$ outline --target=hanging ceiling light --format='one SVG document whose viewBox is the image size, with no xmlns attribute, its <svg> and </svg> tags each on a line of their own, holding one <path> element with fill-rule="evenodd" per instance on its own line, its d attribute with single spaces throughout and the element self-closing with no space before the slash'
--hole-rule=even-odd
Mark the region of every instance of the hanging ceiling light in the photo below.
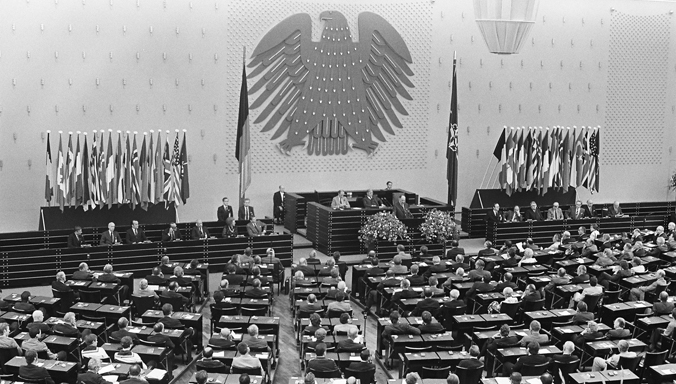
<svg viewBox="0 0 676 384">
<path fill-rule="evenodd" d="M 481 32 L 490 52 L 498 54 L 515 54 L 519 52 L 531 29 L 534 24 L 537 12 L 538 0 L 474 0 L 475 18 Z"/>
</svg>

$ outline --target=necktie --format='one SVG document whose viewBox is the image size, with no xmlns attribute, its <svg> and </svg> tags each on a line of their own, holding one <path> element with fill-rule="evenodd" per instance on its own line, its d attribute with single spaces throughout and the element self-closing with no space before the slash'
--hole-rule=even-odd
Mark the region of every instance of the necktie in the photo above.
<svg viewBox="0 0 676 384">
<path fill-rule="evenodd" d="M 579 217 L 580 213 L 580 209 L 578 208 L 576 211 L 576 217 Z"/>
<path fill-rule="evenodd" d="M 134 236 L 137 236 L 137 231 L 138 230 L 134 229 Z"/>
<path fill-rule="evenodd" d="M 248 220 L 249 220 L 249 212 L 248 207 L 245 207 L 245 219 Z"/>
<path fill-rule="evenodd" d="M 115 243 L 115 240 L 113 236 L 113 232 L 111 231 L 109 231 L 111 239 L 111 242 L 114 243 Z"/>
<path fill-rule="evenodd" d="M 171 237 L 170 235 L 171 240 L 174 240 L 174 233 L 175 232 L 171 231 Z"/>
</svg>

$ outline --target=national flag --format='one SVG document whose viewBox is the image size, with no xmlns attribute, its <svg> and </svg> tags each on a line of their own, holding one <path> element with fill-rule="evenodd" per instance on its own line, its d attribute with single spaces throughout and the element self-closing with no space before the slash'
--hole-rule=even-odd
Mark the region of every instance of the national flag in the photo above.
<svg viewBox="0 0 676 384">
<path fill-rule="evenodd" d="M 239 162 L 239 171 L 240 173 L 239 188 L 240 207 L 243 204 L 246 192 L 251 183 L 250 139 L 249 116 L 248 89 L 246 75 L 246 68 L 243 62 L 241 90 L 240 91 L 239 111 L 237 131 L 237 136 L 235 156 Z"/>
<path fill-rule="evenodd" d="M 87 135 L 88 134 L 84 133 L 84 141 L 81 154 L 80 161 L 82 169 L 82 175 L 80 183 L 82 191 L 82 200 L 83 210 L 87 211 L 91 202 L 90 187 L 90 176 L 88 144 L 87 139 Z"/>
<path fill-rule="evenodd" d="M 89 173 L 90 177 L 89 184 L 90 182 L 91 205 L 93 210 L 100 202 L 101 198 L 101 193 L 100 172 L 103 168 L 99 161 L 99 151 L 97 137 L 97 132 L 95 129 L 92 142 L 92 150 L 90 155 L 89 164 Z"/>
<path fill-rule="evenodd" d="M 107 190 L 106 201 L 109 209 L 111 209 L 113 204 L 117 202 L 116 168 L 115 154 L 113 149 L 112 130 L 109 130 L 109 135 L 106 156 L 106 186 Z"/>
<path fill-rule="evenodd" d="M 598 192 L 599 190 L 599 175 L 600 167 L 599 163 L 600 143 L 600 132 L 598 127 L 594 127 L 590 139 L 590 152 L 591 162 L 589 172 L 589 188 L 591 193 Z"/>
<path fill-rule="evenodd" d="M 520 169 L 523 161 L 522 157 L 524 133 L 524 130 L 516 126 L 516 136 L 514 156 L 513 163 L 513 170 L 514 174 L 512 187 L 514 191 L 521 188 L 520 183 Z"/>
<path fill-rule="evenodd" d="M 180 178 L 181 182 L 181 189 L 180 187 L 181 195 L 181 199 L 184 205 L 185 204 L 190 195 L 189 184 L 188 165 L 187 144 L 186 139 L 186 135 L 185 130 L 180 154 L 181 172 Z"/>
<path fill-rule="evenodd" d="M 67 152 L 65 160 L 65 168 L 64 166 L 65 174 L 65 184 L 66 190 L 65 195 L 65 204 L 70 206 L 74 197 L 74 168 L 73 166 L 74 158 L 72 142 L 72 132 L 69 132 L 69 136 Z"/>
<path fill-rule="evenodd" d="M 585 131 L 585 127 L 583 125 L 577 134 L 575 145 L 575 187 L 579 187 L 582 186 L 585 174 L 584 163 L 585 159 L 586 145 L 585 137 L 586 137 Z"/>
<path fill-rule="evenodd" d="M 512 126 L 509 131 L 508 137 L 506 141 L 505 151 L 506 155 L 503 164 L 504 179 L 505 183 L 504 187 L 507 195 L 511 196 L 513 189 L 513 184 L 514 176 L 513 167 L 514 147 L 516 132 Z"/>
<path fill-rule="evenodd" d="M 541 145 L 542 151 L 541 160 L 542 158 L 542 165 L 540 173 L 541 194 L 543 195 L 547 193 L 547 191 L 550 186 L 549 176 L 550 160 L 550 131 L 548 126 L 543 132 Z"/>
<path fill-rule="evenodd" d="M 148 206 L 149 198 L 149 163 L 152 156 L 152 133 L 151 131 L 150 142 L 150 149 L 149 151 L 146 142 L 147 133 L 144 133 L 143 140 L 141 147 L 140 160 L 140 180 L 139 203 L 142 209 L 147 210 Z"/>
<path fill-rule="evenodd" d="M 543 131 L 541 126 L 538 134 L 533 136 L 533 145 L 534 149 L 533 154 L 533 164 L 534 162 L 533 171 L 533 183 L 531 187 L 533 189 L 539 189 L 542 183 L 540 178 L 542 165 L 542 145 Z"/>
<path fill-rule="evenodd" d="M 136 205 L 140 203 L 139 183 L 140 161 L 137 145 L 136 132 L 134 132 L 133 142 L 131 155 L 130 166 L 130 178 L 129 182 L 130 186 L 130 194 L 129 198 L 131 202 L 132 206 L 132 210 L 135 209 Z"/>
<path fill-rule="evenodd" d="M 118 147 L 123 150 L 120 156 L 121 160 L 119 171 L 118 190 L 118 206 L 129 201 L 130 194 L 129 190 L 130 168 L 130 160 L 131 153 L 130 144 L 129 131 L 127 131 L 126 140 L 126 145 L 123 147 Z M 121 139 L 118 145 L 124 145 Z"/>
<path fill-rule="evenodd" d="M 497 143 L 493 153 L 496 158 L 499 162 L 501 162 L 504 149 L 506 141 L 506 131 L 507 127 L 505 126 L 503 130 Z"/>
<path fill-rule="evenodd" d="M 65 157 L 63 152 L 62 141 L 62 136 L 60 131 L 59 133 L 59 140 L 56 175 L 56 201 L 59 205 L 62 212 L 64 211 L 65 198 L 66 194 L 66 186 L 65 163 Z"/>
<path fill-rule="evenodd" d="M 100 195 L 98 201 L 99 207 L 101 210 L 107 202 L 108 196 L 107 169 L 106 162 L 106 156 L 104 144 L 104 137 L 105 133 L 102 129 L 100 136 L 97 164 L 99 177 L 98 184 L 99 182 L 99 191 Z"/>
<path fill-rule="evenodd" d="M 563 188 L 564 192 L 567 191 L 571 183 L 571 150 L 570 131 L 569 127 L 562 130 L 563 137 L 563 141 L 561 157 L 561 187 Z"/>
<path fill-rule="evenodd" d="M 169 209 L 168 208 L 168 203 L 172 201 L 170 200 L 171 182 L 171 177 L 172 173 L 171 168 L 171 163 L 169 141 L 169 133 L 167 133 L 163 154 L 163 186 L 162 190 L 163 196 L 163 201 L 165 201 L 165 208 Z"/>
<path fill-rule="evenodd" d="M 518 170 L 519 174 L 518 179 L 518 187 L 520 191 L 526 187 L 526 182 L 527 178 L 526 173 L 528 166 L 529 154 L 529 150 L 531 143 L 531 134 L 529 129 L 527 133 L 525 127 L 522 127 L 522 138 L 520 154 L 519 159 L 519 166 Z"/>
<path fill-rule="evenodd" d="M 82 155 L 80 151 L 79 131 L 76 137 L 76 147 L 74 157 L 74 175 L 73 179 L 74 183 L 73 188 L 73 193 L 75 200 L 75 205 L 76 207 L 82 204 L 83 200 L 82 177 Z"/>
<path fill-rule="evenodd" d="M 456 206 L 458 183 L 458 154 L 459 150 L 458 145 L 458 113 L 457 80 L 456 57 L 454 52 L 452 79 L 451 102 L 450 109 L 447 154 L 446 153 L 447 161 L 448 205 Z"/>
<path fill-rule="evenodd" d="M 177 206 L 182 204 L 181 193 L 180 186 L 181 188 L 181 168 L 182 168 L 180 156 L 179 134 L 177 131 L 176 133 L 171 160 L 171 169 L 169 197 L 168 201 L 171 202 L 173 201 Z"/>
<path fill-rule="evenodd" d="M 498 176 L 498 182 L 501 189 L 506 189 L 506 170 L 507 148 L 507 143 L 509 142 L 510 138 L 506 136 L 512 134 L 507 131 L 506 125 L 503 129 L 502 134 L 494 151 L 494 157 L 497 151 L 501 152 L 496 157 L 500 166 L 500 170 Z M 502 144 L 499 143 L 502 142 Z"/>
<path fill-rule="evenodd" d="M 155 176 L 154 199 L 154 204 L 164 201 L 164 171 L 163 152 L 161 136 L 161 131 L 158 132 L 156 147 L 154 170 Z"/>
<path fill-rule="evenodd" d="M 47 131 L 47 137 L 46 160 L 46 168 L 45 197 L 46 201 L 51 205 L 51 201 L 54 194 L 54 177 L 52 157 L 51 147 L 50 140 L 50 131 Z"/>
<path fill-rule="evenodd" d="M 525 184 L 525 188 L 528 192 L 532 187 L 534 179 L 535 159 L 534 157 L 536 153 L 536 145 L 535 145 L 538 141 L 537 132 L 529 129 L 527 144 L 526 164 L 525 175 L 526 173 Z"/>
<path fill-rule="evenodd" d="M 559 142 L 560 134 L 560 130 L 558 126 L 552 129 L 551 134 L 550 156 L 549 163 L 550 164 L 548 176 L 549 180 L 549 186 L 552 188 L 558 187 L 561 185 L 558 181 L 560 174 L 560 165 L 559 161 L 560 151 L 560 140 Z"/>
</svg>

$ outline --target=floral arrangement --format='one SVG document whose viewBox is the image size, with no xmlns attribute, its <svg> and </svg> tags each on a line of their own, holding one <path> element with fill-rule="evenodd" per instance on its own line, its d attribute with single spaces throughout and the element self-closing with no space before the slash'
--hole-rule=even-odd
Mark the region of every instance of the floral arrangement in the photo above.
<svg viewBox="0 0 676 384">
<path fill-rule="evenodd" d="M 669 190 L 671 190 L 676 191 L 676 171 L 670 176 L 668 186 Z"/>
<path fill-rule="evenodd" d="M 390 212 L 380 212 L 369 217 L 366 222 L 359 231 L 359 240 L 366 243 L 381 239 L 390 241 L 392 242 L 398 239 L 405 239 L 409 238 L 406 226 Z"/>
<path fill-rule="evenodd" d="M 457 225 L 449 212 L 432 209 L 426 215 L 425 220 L 419 227 L 421 234 L 430 242 L 436 241 L 441 242 L 452 239 L 456 233 Z"/>
</svg>

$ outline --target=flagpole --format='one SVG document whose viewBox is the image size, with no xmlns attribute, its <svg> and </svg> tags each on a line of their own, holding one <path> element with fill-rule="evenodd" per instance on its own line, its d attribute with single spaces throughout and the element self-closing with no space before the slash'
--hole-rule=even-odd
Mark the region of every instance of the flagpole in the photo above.
<svg viewBox="0 0 676 384">
<path fill-rule="evenodd" d="M 489 179 L 489 184 L 487 184 L 487 186 L 492 185 L 494 185 L 496 180 L 495 181 L 493 177 L 494 175 L 496 170 L 499 164 L 499 162 L 496 162 L 491 173 L 491 175 Z"/>
</svg>

